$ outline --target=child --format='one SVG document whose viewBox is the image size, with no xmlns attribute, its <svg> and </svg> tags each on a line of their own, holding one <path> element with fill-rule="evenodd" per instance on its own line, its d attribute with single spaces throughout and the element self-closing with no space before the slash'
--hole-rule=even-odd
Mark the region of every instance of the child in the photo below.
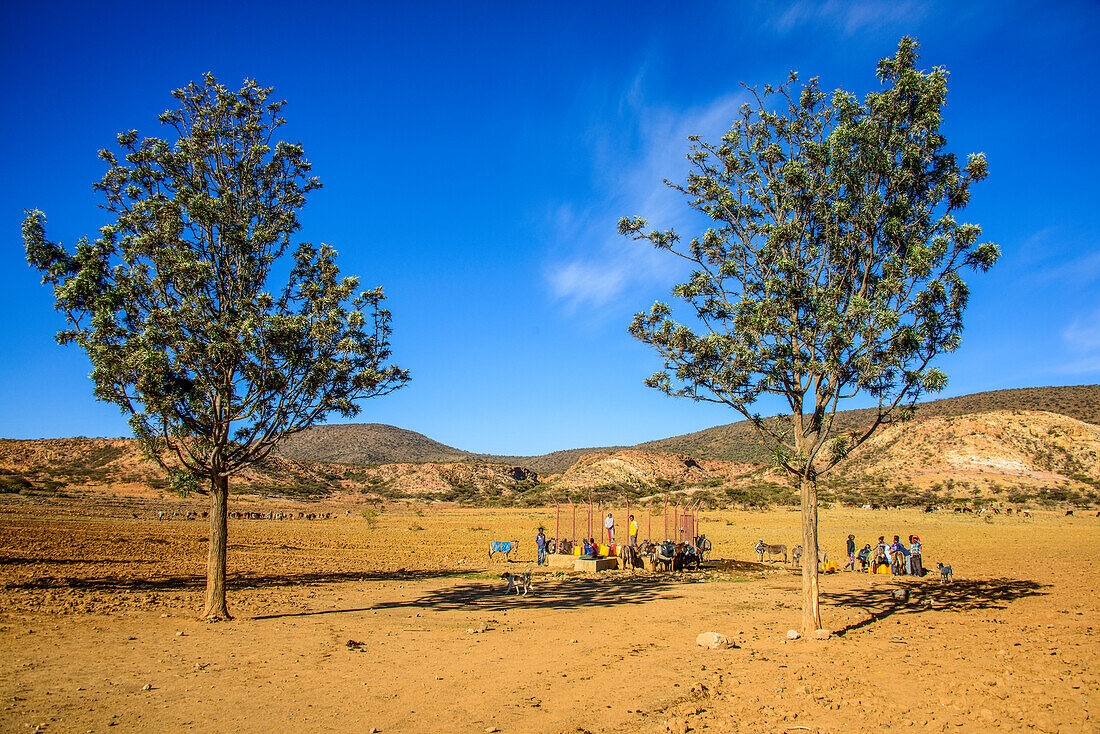
<svg viewBox="0 0 1100 734">
<path fill-rule="evenodd" d="M 855 535 L 851 534 L 847 537 L 846 549 L 848 561 L 843 570 L 848 570 L 855 571 L 855 560 L 856 556 L 854 536 Z"/>
<path fill-rule="evenodd" d="M 864 548 L 859 552 L 858 557 L 861 564 L 861 568 L 860 571 L 866 571 L 870 560 L 871 548 L 870 544 L 865 544 Z"/>
</svg>

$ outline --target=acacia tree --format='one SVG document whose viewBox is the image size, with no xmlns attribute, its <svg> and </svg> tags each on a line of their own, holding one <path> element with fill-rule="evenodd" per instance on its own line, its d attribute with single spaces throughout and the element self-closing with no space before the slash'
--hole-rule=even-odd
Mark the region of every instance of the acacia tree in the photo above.
<svg viewBox="0 0 1100 734">
<path fill-rule="evenodd" d="M 204 619 L 229 619 L 225 596 L 228 488 L 231 475 L 265 458 L 283 437 L 307 428 L 332 412 L 353 417 L 361 399 L 382 395 L 403 386 L 409 373 L 390 364 L 390 320 L 381 288 L 358 293 L 358 279 L 340 276 L 330 245 L 291 244 L 307 194 L 320 186 L 300 145 L 273 141 L 285 101 L 268 101 L 272 91 L 247 80 L 238 93 L 226 89 L 211 75 L 173 93 L 181 106 L 158 117 L 174 134 L 174 143 L 125 131 L 117 137 L 122 158 L 110 151 L 99 151 L 109 168 L 96 188 L 111 219 L 93 242 L 82 238 L 72 253 L 46 238 L 44 214 L 29 210 L 22 227 L 28 261 L 42 273 L 69 325 L 56 335 L 60 344 L 76 343 L 90 357 L 95 398 L 118 405 L 149 456 L 171 472 L 178 485 L 210 494 L 211 512 Z M 288 280 L 277 293 L 270 290 L 272 271 L 281 261 Z"/>
<path fill-rule="evenodd" d="M 618 231 L 690 261 L 693 272 L 672 294 L 687 304 L 691 322 L 675 321 L 668 305 L 659 302 L 634 318 L 629 331 L 664 357 L 664 368 L 645 383 L 671 396 L 727 404 L 751 421 L 781 469 L 800 485 L 804 555 L 812 561 L 803 565 L 803 633 L 822 628 L 818 599 L 817 480 L 883 424 L 907 418 L 920 395 L 943 390 L 947 376 L 931 364 L 936 355 L 957 349 L 969 290 L 960 275 L 965 268 L 987 271 L 1000 254 L 995 244 L 978 242 L 982 229 L 954 218 L 968 202 L 971 183 L 987 177 L 986 160 L 977 153 L 960 166 L 941 133 L 948 75 L 944 69 L 917 70 L 917 41 L 903 37 L 894 56 L 878 62 L 879 89 L 862 100 L 840 89 L 827 98 L 814 78 L 797 92 L 794 72 L 782 87 L 749 88 L 752 98 L 717 145 L 690 137 L 690 172 L 684 185 L 665 183 L 689 197 L 689 204 L 714 224 L 685 244 L 676 232 L 652 230 L 643 218 L 622 218 Z M 874 420 L 860 431 L 840 432 L 832 422 L 840 400 L 865 394 L 878 405 Z M 790 413 L 763 419 L 751 406 L 765 393 L 784 398 Z"/>
</svg>

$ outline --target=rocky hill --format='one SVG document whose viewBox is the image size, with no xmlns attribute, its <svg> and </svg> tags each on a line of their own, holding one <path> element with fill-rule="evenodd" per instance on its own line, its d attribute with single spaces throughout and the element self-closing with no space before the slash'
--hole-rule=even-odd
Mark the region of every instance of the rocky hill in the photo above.
<svg viewBox="0 0 1100 734">
<path fill-rule="evenodd" d="M 512 456 L 476 454 L 442 444 L 415 432 L 381 424 L 350 424 L 317 426 L 287 439 L 279 448 L 280 455 L 300 461 L 321 461 L 364 464 L 465 461 L 523 466 L 542 475 L 564 472 L 585 455 L 618 451 L 630 448 L 684 454 L 697 460 L 708 459 L 746 463 L 763 463 L 769 459 L 750 423 L 741 421 L 689 434 L 646 442 L 630 447 L 620 446 L 570 449 L 537 456 Z M 1042 387 L 993 391 L 921 403 L 917 405 L 916 419 L 1003 410 L 1037 410 L 1061 414 L 1087 423 L 1100 424 L 1100 384 L 1064 387 Z M 836 425 L 842 430 L 852 430 L 869 425 L 874 418 L 872 410 L 851 410 L 836 413 Z"/>
<path fill-rule="evenodd" d="M 231 492 L 269 498 L 382 500 L 411 499 L 537 505 L 556 499 L 595 497 L 608 502 L 672 492 L 690 495 L 714 505 L 795 504 L 798 495 L 786 479 L 762 463 L 738 459 L 755 440 L 743 422 L 629 448 L 574 450 L 538 457 L 486 457 L 448 447 L 416 433 L 381 425 L 323 426 L 285 443 L 283 456 L 275 456 L 232 479 Z M 933 504 L 944 502 L 1031 502 L 1088 505 L 1100 502 L 1100 414 L 1100 385 L 1080 388 L 1048 388 L 990 393 L 922 404 L 916 421 L 885 427 L 820 483 L 823 499 L 848 503 Z M 157 497 L 171 491 L 166 473 L 143 456 L 134 440 L 74 438 L 32 441 L 0 440 L 0 494 L 39 495 L 93 491 Z M 1010 408 L 958 414 L 970 406 L 1020 404 L 1057 405 L 1059 412 Z M 869 418 L 866 411 L 851 411 L 839 417 L 843 426 L 856 427 Z M 1069 411 L 1092 420 L 1069 418 Z M 363 457 L 373 461 L 348 463 Z"/>
<path fill-rule="evenodd" d="M 323 462 L 301 462 L 273 455 L 266 460 L 237 474 L 230 480 L 230 493 L 293 499 L 305 499 L 343 495 L 381 499 L 427 496 L 438 499 L 461 499 L 508 496 L 518 487 L 531 486 L 538 477 L 525 467 L 469 462 L 435 463 L 431 462 L 358 465 Z M 157 463 L 145 458 L 137 441 L 130 439 L 104 439 L 72 438 L 39 440 L 0 440 L 0 494 L 45 495 L 90 491 L 142 496 L 162 496 L 171 491 L 167 474 Z"/>
<path fill-rule="evenodd" d="M 299 461 L 320 461 L 356 464 L 377 464 L 401 462 L 450 462 L 473 459 L 473 454 L 435 441 L 417 432 L 383 424 L 341 424 L 318 426 L 288 437 L 278 446 L 278 453 L 287 458 Z"/>
<path fill-rule="evenodd" d="M 1016 492 L 1038 487 L 1072 489 L 1088 493 L 1100 487 L 1100 426 L 1048 412 L 1003 410 L 957 416 L 938 416 L 910 424 L 890 426 L 873 436 L 838 467 L 841 480 L 861 486 L 905 486 L 915 492 L 931 491 L 954 498 L 976 495 L 1009 497 Z"/>
<path fill-rule="evenodd" d="M 986 392 L 919 403 L 916 407 L 915 420 L 920 421 L 928 418 L 1010 410 L 1043 411 L 1059 414 L 1087 423 L 1100 425 L 1100 384 L 1081 386 L 1022 388 Z M 685 453 L 698 459 L 715 459 L 758 463 L 767 461 L 767 455 L 749 421 L 741 421 L 689 434 L 637 444 L 636 448 Z M 842 432 L 868 427 L 876 416 L 872 409 L 838 411 L 834 425 Z"/>
</svg>

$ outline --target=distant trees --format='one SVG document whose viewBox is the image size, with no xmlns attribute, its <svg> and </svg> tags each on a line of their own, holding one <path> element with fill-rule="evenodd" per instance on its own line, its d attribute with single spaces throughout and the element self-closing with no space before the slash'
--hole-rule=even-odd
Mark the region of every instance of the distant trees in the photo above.
<svg viewBox="0 0 1100 734">
<path fill-rule="evenodd" d="M 390 319 L 381 288 L 359 292 L 357 278 L 341 277 L 330 245 L 291 244 L 307 194 L 320 186 L 300 145 L 274 141 L 285 101 L 268 101 L 271 92 L 250 81 L 234 93 L 209 76 L 174 92 L 180 108 L 163 113 L 158 120 L 174 132 L 173 140 L 139 139 L 135 130 L 117 136 L 122 159 L 110 150 L 99 151 L 109 169 L 96 186 L 112 219 L 93 242 L 83 238 L 71 252 L 46 238 L 44 214 L 29 210 L 22 228 L 29 263 L 41 271 L 69 325 L 57 334 L 60 344 L 75 343 L 89 355 L 95 398 L 119 406 L 150 457 L 174 472 L 175 486 L 210 493 L 211 519 L 204 618 L 229 618 L 225 597 L 228 487 L 231 475 L 268 455 L 281 438 L 311 426 L 330 413 L 355 416 L 361 399 L 382 395 L 404 385 L 409 373 L 387 362 L 390 357 Z M 286 284 L 272 292 L 272 270 L 286 270 Z"/>
<path fill-rule="evenodd" d="M 689 205 L 714 225 L 686 243 L 674 231 L 649 229 L 645 218 L 623 218 L 619 233 L 650 243 L 691 263 L 692 273 L 672 294 L 685 303 L 690 322 L 674 320 L 669 306 L 659 302 L 633 318 L 630 333 L 662 355 L 665 367 L 645 382 L 668 395 L 729 405 L 750 420 L 782 470 L 799 481 L 804 545 L 809 559 L 817 554 L 817 479 L 885 423 L 904 418 L 920 395 L 943 389 L 947 375 L 930 364 L 937 355 L 958 348 L 969 290 L 961 276 L 963 269 L 987 270 L 999 256 L 996 245 L 979 242 L 981 228 L 954 219 L 969 201 L 971 183 L 987 177 L 985 157 L 975 153 L 960 167 L 941 130 L 949 74 L 938 66 L 929 73 L 916 69 L 918 42 L 903 37 L 894 56 L 878 62 L 878 77 L 884 87 L 861 100 L 840 89 L 827 96 L 814 79 L 797 91 L 795 73 L 782 87 L 749 88 L 752 98 L 717 145 L 691 136 L 691 171 L 685 184 L 665 183 L 689 197 Z M 832 425 L 839 401 L 862 394 L 877 402 L 877 412 L 869 428 L 840 434 Z M 803 567 L 803 632 L 821 628 L 817 563 Z M 750 410 L 762 394 L 780 395 L 791 412 L 768 419 Z"/>
</svg>

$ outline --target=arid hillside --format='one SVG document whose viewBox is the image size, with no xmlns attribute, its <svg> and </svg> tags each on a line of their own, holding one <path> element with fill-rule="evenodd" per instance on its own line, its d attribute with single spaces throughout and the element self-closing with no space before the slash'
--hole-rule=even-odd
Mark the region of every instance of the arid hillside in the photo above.
<svg viewBox="0 0 1100 734">
<path fill-rule="evenodd" d="M 1100 483 L 1100 426 L 1045 412 L 1031 411 L 995 411 L 987 413 L 936 417 L 909 424 L 887 427 L 868 441 L 839 467 L 839 476 L 855 485 L 905 485 L 918 492 L 931 491 L 950 497 L 985 496 L 1011 502 L 1013 497 L 1037 487 L 1058 497 L 1075 491 L 1094 498 Z"/>
<path fill-rule="evenodd" d="M 916 406 L 915 420 L 920 421 L 928 418 L 1010 410 L 1043 411 L 1059 414 L 1090 424 L 1100 425 L 1100 384 L 1079 386 L 1026 388 L 992 391 L 921 403 Z M 685 453 L 697 459 L 718 459 L 759 463 L 767 461 L 767 456 L 749 421 L 742 421 L 688 434 L 639 444 L 636 448 Z M 866 409 L 837 412 L 835 427 L 842 432 L 867 427 L 874 419 L 874 411 Z"/>
<path fill-rule="evenodd" d="M 563 474 L 548 477 L 547 482 L 553 487 L 568 491 L 611 487 L 636 490 L 642 493 L 651 492 L 654 488 L 709 487 L 719 486 L 734 478 L 743 476 L 758 469 L 757 465 L 722 461 L 706 460 L 698 461 L 684 454 L 628 449 L 616 451 L 586 454 Z"/>
<path fill-rule="evenodd" d="M 342 424 L 315 427 L 289 437 L 279 445 L 279 455 L 298 461 L 323 461 L 362 464 L 375 464 L 401 462 L 441 462 L 460 461 L 472 457 L 470 453 L 434 441 L 419 433 L 383 424 Z"/>
<path fill-rule="evenodd" d="M 618 446 L 568 449 L 537 456 L 506 456 L 473 453 L 439 443 L 418 433 L 382 424 L 350 424 L 317 426 L 287 439 L 278 449 L 283 456 L 300 461 L 319 461 L 364 464 L 465 461 L 523 466 L 542 475 L 565 472 L 586 454 L 608 453 L 631 448 L 684 454 L 697 460 L 709 459 L 747 463 L 765 463 L 769 458 L 748 421 L 740 421 L 689 434 L 645 442 L 632 447 Z M 1100 424 L 1100 385 L 1024 388 L 980 393 L 917 404 L 916 419 L 1003 410 L 1037 410 L 1061 414 L 1087 423 Z M 835 423 L 840 430 L 853 430 L 868 425 L 873 418 L 871 410 L 839 411 Z"/>
<path fill-rule="evenodd" d="M 380 425 L 325 427 L 306 433 L 290 452 L 298 457 L 322 453 L 335 459 L 320 461 L 273 456 L 230 480 L 233 494 L 289 499 L 422 500 L 494 505 L 541 505 L 555 498 L 639 499 L 668 492 L 688 495 L 713 507 L 789 505 L 799 500 L 788 480 L 764 463 L 713 457 L 746 452 L 731 449 L 748 435 L 746 424 L 735 424 L 688 436 L 643 445 L 649 448 L 577 449 L 543 457 L 483 457 L 448 447 L 413 432 Z M 1024 402 L 1049 403 L 1057 397 L 1063 410 L 1093 417 L 1093 401 L 1100 391 L 1087 388 L 1010 391 L 926 404 L 911 422 L 885 427 L 820 483 L 822 499 L 850 504 L 922 505 L 947 503 L 980 505 L 1091 506 L 1100 502 L 1100 426 L 1056 412 L 1007 409 L 961 414 L 950 412 L 972 404 Z M 0 440 L 0 492 L 44 497 L 89 492 L 127 496 L 169 496 L 173 489 L 165 471 L 144 457 L 134 440 L 73 438 L 31 441 Z M 855 426 L 867 416 L 857 411 L 842 415 L 843 426 Z M 366 455 L 379 461 L 360 463 L 333 460 Z M 386 461 L 387 455 L 419 457 Z M 349 441 L 344 449 L 336 439 L 342 435 Z M 692 449 L 674 452 L 674 444 Z"/>
<path fill-rule="evenodd" d="M 523 467 L 469 462 L 356 465 L 321 462 L 299 462 L 272 455 L 265 462 L 245 470 L 231 479 L 230 493 L 301 499 L 331 497 L 347 494 L 385 499 L 428 496 L 448 500 L 508 496 L 518 487 L 532 485 L 538 477 Z M 0 440 L 0 493 L 21 493 L 29 496 L 91 491 L 144 496 L 171 493 L 167 472 L 145 457 L 134 439 L 103 439 L 71 438 L 39 440 Z"/>
</svg>

